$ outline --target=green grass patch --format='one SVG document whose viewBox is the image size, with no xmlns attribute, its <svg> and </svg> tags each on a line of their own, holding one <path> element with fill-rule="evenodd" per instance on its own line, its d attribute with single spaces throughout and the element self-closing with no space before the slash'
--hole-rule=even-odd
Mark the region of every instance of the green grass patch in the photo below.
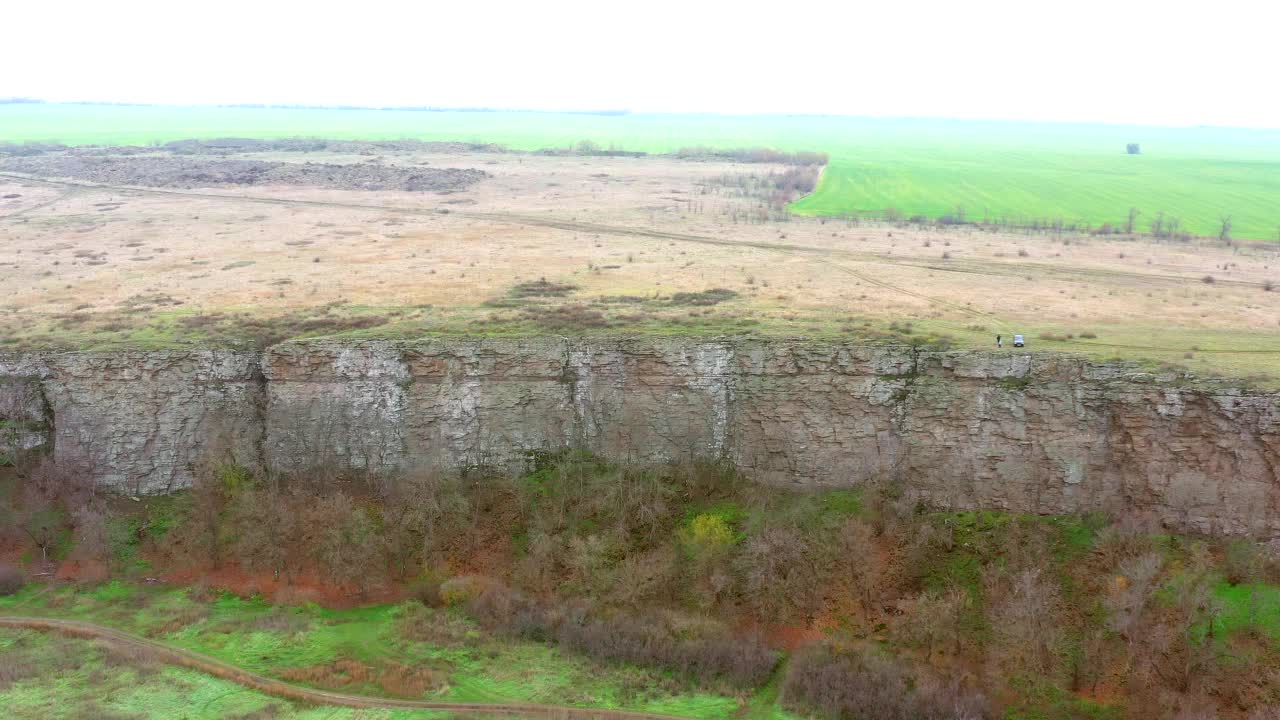
<svg viewBox="0 0 1280 720">
<path fill-rule="evenodd" d="M 90 641 L 6 629 L 0 631 L 0 651 L 10 659 L 20 658 L 30 668 L 30 675 L 0 690 L 0 707 L 4 707 L 7 716 L 21 720 L 73 720 L 81 718 L 142 718 L 148 720 L 169 720 L 176 718 L 199 720 L 249 716 L 255 713 L 281 720 L 361 719 L 366 720 L 443 720 L 448 714 L 434 711 L 368 710 L 301 705 L 269 696 L 226 681 L 183 668 L 159 666 L 133 667 L 108 660 L 102 646 Z"/>
<path fill-rule="evenodd" d="M 295 608 L 273 606 L 257 598 L 242 598 L 225 593 L 208 600 L 197 600 L 186 590 L 111 582 L 90 589 L 27 587 L 14 596 L 0 599 L 0 613 L 53 616 L 93 622 L 149 636 L 220 659 L 256 673 L 279 677 L 287 670 L 328 664 L 345 657 L 375 667 L 391 662 L 430 667 L 449 676 L 445 688 L 429 692 L 423 698 L 465 702 L 529 702 L 669 712 L 693 718 L 724 720 L 736 716 L 743 704 L 737 697 L 691 690 L 669 673 L 620 665 L 601 665 L 542 644 L 489 638 L 455 610 L 424 610 L 452 614 L 453 621 L 473 627 L 467 641 L 443 645 L 407 639 L 397 630 L 405 605 L 378 605 L 349 609 L 324 609 L 313 605 Z M 31 690 L 32 704 L 65 691 L 47 683 Z M 132 708 L 142 697 L 123 687 L 117 696 Z M 171 708 L 165 694 L 154 701 L 157 712 Z M 347 692 L 379 693 L 376 687 L 344 688 Z M 205 678 L 180 671 L 191 683 L 202 684 Z M 233 692 L 237 686 L 215 683 L 210 686 Z"/>
<path fill-rule="evenodd" d="M 1261 583 L 1243 583 L 1235 586 L 1222 581 L 1214 586 L 1213 595 L 1220 605 L 1221 613 L 1218 621 L 1223 631 L 1228 633 L 1243 630 L 1253 630 L 1276 642 L 1280 642 L 1280 587 Z"/>
</svg>

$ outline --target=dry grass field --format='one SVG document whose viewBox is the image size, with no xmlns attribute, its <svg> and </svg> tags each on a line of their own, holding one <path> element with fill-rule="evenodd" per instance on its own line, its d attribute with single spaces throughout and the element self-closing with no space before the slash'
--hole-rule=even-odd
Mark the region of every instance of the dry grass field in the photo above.
<svg viewBox="0 0 1280 720">
<path fill-rule="evenodd" d="M 408 337 L 442 334 L 744 334 L 864 338 L 938 346 L 993 347 L 995 334 L 1024 333 L 1032 350 L 1061 350 L 1191 367 L 1201 373 L 1280 378 L 1280 290 L 1280 246 L 1264 242 L 1157 241 L 1147 236 L 1093 236 L 950 226 L 789 217 L 769 190 L 788 166 L 659 156 L 614 157 L 384 148 L 374 152 L 260 152 L 235 155 L 250 160 L 483 170 L 489 176 L 458 191 L 422 192 L 264 185 L 144 188 L 0 168 L 0 337 L 4 347 L 171 347 L 210 343 L 240 345 L 315 336 Z"/>
</svg>

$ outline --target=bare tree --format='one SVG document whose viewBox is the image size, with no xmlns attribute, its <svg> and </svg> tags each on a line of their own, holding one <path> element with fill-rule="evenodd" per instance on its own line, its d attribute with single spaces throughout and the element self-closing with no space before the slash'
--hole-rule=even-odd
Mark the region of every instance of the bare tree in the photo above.
<svg viewBox="0 0 1280 720">
<path fill-rule="evenodd" d="M 1196 684 L 1210 681 L 1218 665 L 1219 649 L 1216 644 L 1221 607 L 1211 593 L 1211 576 L 1207 569 L 1194 569 L 1172 585 L 1172 611 L 1164 622 L 1156 624 L 1148 633 L 1146 661 L 1161 679 L 1180 693 L 1192 692 Z"/>
<path fill-rule="evenodd" d="M 286 490 L 273 481 L 261 487 L 246 488 L 234 498 L 230 514 L 236 530 L 233 551 L 241 566 L 251 572 L 271 572 L 273 578 L 291 582 L 297 573 L 303 532 L 301 521 L 302 510 L 316 498 L 299 490 Z"/>
<path fill-rule="evenodd" d="M 963 652 L 965 634 L 968 627 L 968 612 L 972 604 L 972 598 L 965 588 L 952 584 L 943 592 L 927 591 L 917 597 L 911 623 L 907 627 L 907 632 L 912 641 L 926 649 L 926 661 L 933 655 L 934 649 L 949 641 L 956 656 Z"/>
<path fill-rule="evenodd" d="M 1001 642 L 1007 659 L 1018 666 L 1046 674 L 1051 668 L 1060 630 L 1055 616 L 1060 597 L 1057 585 L 1044 575 L 1040 567 L 1030 567 L 1016 573 L 995 592 L 988 592 L 989 596 L 996 598 L 989 609 L 989 621 Z"/>
<path fill-rule="evenodd" d="M 875 531 L 871 524 L 857 518 L 848 518 L 840 528 L 836 540 L 837 561 L 841 564 L 842 573 L 849 586 L 849 590 L 856 598 L 862 610 L 864 618 L 869 621 L 877 609 L 878 594 L 885 569 L 885 562 L 876 550 L 874 543 Z"/>
<path fill-rule="evenodd" d="M 793 528 L 770 528 L 749 540 L 737 562 L 739 572 L 743 579 L 743 595 L 748 603 L 763 620 L 783 621 L 805 618 L 814 611 L 819 600 L 819 579 L 812 546 L 801 532 Z"/>
<path fill-rule="evenodd" d="M 439 471 L 426 470 L 415 472 L 403 478 L 384 482 L 379 491 L 382 510 L 382 534 L 383 549 L 394 574 L 404 578 L 415 565 L 431 563 L 433 553 L 448 539 L 449 529 L 456 526 L 455 519 L 464 517 L 470 508 L 458 476 Z"/>
<path fill-rule="evenodd" d="M 315 566 L 335 585 L 353 587 L 362 595 L 368 590 L 372 568 L 377 567 L 377 545 L 373 523 L 367 511 L 358 505 L 352 497 L 340 491 L 316 501 L 307 513 L 306 522 L 313 534 L 308 543 Z"/>
<path fill-rule="evenodd" d="M 1232 223 L 1233 219 L 1231 215 L 1222 215 L 1220 218 L 1220 225 L 1218 237 L 1219 240 L 1225 243 L 1229 243 L 1231 239 Z"/>
<path fill-rule="evenodd" d="M 1141 213 L 1136 207 L 1132 207 L 1129 209 L 1125 228 L 1125 233 L 1131 235 L 1135 232 L 1136 220 Z"/>
<path fill-rule="evenodd" d="M 165 536 L 164 548 L 171 558 L 188 567 L 220 567 L 223 558 L 224 528 L 223 514 L 228 504 L 227 492 L 222 475 L 217 467 L 207 463 L 198 470 L 186 499 L 188 503 L 184 520 Z"/>
<path fill-rule="evenodd" d="M 1156 580 L 1163 566 L 1163 558 L 1157 551 L 1124 560 L 1116 577 L 1103 600 L 1103 606 L 1108 611 L 1107 625 L 1131 643 L 1136 639 L 1136 632 L 1144 617 L 1149 602 L 1156 588 Z"/>
<path fill-rule="evenodd" d="M 1164 236 L 1165 228 L 1165 222 L 1164 211 L 1159 211 L 1150 226 L 1151 234 L 1159 239 Z"/>
</svg>

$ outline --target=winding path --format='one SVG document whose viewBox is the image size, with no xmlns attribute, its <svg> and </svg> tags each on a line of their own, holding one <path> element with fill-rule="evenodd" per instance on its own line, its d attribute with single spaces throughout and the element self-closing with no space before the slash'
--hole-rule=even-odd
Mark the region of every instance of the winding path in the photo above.
<svg viewBox="0 0 1280 720">
<path fill-rule="evenodd" d="M 687 720 L 678 716 L 632 711 L 599 709 L 528 703 L 476 703 L 405 700 L 347 694 L 304 687 L 254 673 L 203 654 L 155 641 L 138 635 L 83 621 L 23 616 L 0 616 L 0 628 L 24 629 L 55 633 L 71 637 L 102 640 L 144 650 L 156 659 L 223 679 L 276 697 L 307 703 L 362 708 L 436 710 L 569 720 Z"/>
</svg>

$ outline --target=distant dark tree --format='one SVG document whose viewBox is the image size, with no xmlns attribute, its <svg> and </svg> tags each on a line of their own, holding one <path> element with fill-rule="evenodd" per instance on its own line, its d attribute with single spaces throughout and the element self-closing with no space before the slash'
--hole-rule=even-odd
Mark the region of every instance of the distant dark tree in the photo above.
<svg viewBox="0 0 1280 720">
<path fill-rule="evenodd" d="M 1135 229 L 1136 218 L 1140 215 L 1140 211 L 1135 207 L 1131 207 L 1128 212 L 1128 216 L 1125 227 L 1125 234 L 1133 234 Z"/>
<path fill-rule="evenodd" d="M 1225 243 L 1229 243 L 1231 240 L 1232 220 L 1232 216 L 1228 215 L 1224 215 L 1220 217 L 1219 240 Z"/>
<path fill-rule="evenodd" d="M 1141 153 L 1140 147 L 1139 143 L 1128 143 L 1126 147 L 1127 153 L 1131 155 L 1136 155 Z"/>
</svg>

